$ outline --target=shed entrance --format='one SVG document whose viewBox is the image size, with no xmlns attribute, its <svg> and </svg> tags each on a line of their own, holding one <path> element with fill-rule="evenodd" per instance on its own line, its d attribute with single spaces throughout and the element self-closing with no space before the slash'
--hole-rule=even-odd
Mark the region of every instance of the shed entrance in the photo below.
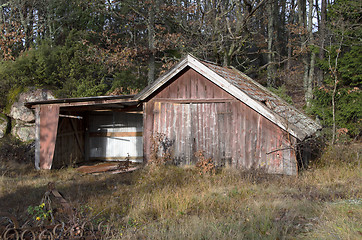
<svg viewBox="0 0 362 240">
<path fill-rule="evenodd" d="M 170 150 L 172 158 L 179 164 L 193 164 L 197 161 L 195 153 L 199 151 L 203 151 L 205 157 L 212 158 L 216 163 L 222 165 L 232 163 L 231 154 L 231 123 L 232 119 L 231 108 L 231 102 L 194 102 L 190 103 L 160 102 L 155 102 L 154 111 L 154 121 L 153 134 L 161 133 L 165 135 L 167 141 L 171 143 Z"/>
<path fill-rule="evenodd" d="M 88 137 L 87 145 L 88 151 L 85 152 L 90 154 L 86 157 L 90 160 L 115 161 L 119 161 L 127 159 L 137 162 L 143 162 L 143 115 L 139 112 L 118 112 L 112 111 L 110 112 L 96 112 L 89 115 Z"/>
</svg>

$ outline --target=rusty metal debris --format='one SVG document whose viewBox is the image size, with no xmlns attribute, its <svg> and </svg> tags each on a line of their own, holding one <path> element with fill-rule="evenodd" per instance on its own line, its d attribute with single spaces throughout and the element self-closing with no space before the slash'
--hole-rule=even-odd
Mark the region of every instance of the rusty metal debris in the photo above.
<svg viewBox="0 0 362 240">
<path fill-rule="evenodd" d="M 115 174 L 122 173 L 131 172 L 139 168 L 136 166 L 131 166 L 131 162 L 127 159 L 126 161 L 118 163 L 101 163 L 96 165 L 86 166 L 82 166 L 78 167 L 78 171 L 84 174 L 98 174 L 107 172 L 108 173 Z"/>
<path fill-rule="evenodd" d="M 50 219 L 41 225 L 33 224 L 31 220 L 26 221 L 24 224 L 20 225 L 18 219 L 14 216 L 8 213 L 0 212 L 0 240 L 21 240 L 36 239 L 43 240 L 41 239 L 56 240 L 79 239 L 89 240 L 98 239 L 107 239 L 107 236 L 111 233 L 109 224 L 102 222 L 95 226 L 90 219 L 86 218 L 83 219 L 77 215 L 77 210 L 70 205 L 70 204 L 55 187 L 54 183 L 50 182 L 48 184 L 48 189 L 43 197 L 41 205 L 43 204 L 46 209 L 50 209 L 51 215 Z M 55 197 L 55 201 L 59 203 L 62 209 L 53 209 L 51 205 L 51 197 Z M 58 217 L 56 212 L 63 212 L 67 217 Z"/>
<path fill-rule="evenodd" d="M 104 225 L 101 223 L 95 228 L 91 222 L 85 222 L 81 225 L 68 225 L 63 222 L 55 225 L 38 226 L 34 227 L 23 227 L 15 228 L 11 223 L 6 226 L 1 226 L 1 234 L 0 239 L 7 240 L 14 239 L 18 240 L 33 239 L 49 239 L 53 240 L 80 239 L 88 240 L 98 239 L 102 239 L 106 238 L 106 234 L 110 232 L 108 225 Z"/>
</svg>

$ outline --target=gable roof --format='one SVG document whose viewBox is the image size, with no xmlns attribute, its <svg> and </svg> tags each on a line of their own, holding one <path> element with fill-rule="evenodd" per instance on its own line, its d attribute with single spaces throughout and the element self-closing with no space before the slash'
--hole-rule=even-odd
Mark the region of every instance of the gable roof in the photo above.
<svg viewBox="0 0 362 240">
<path fill-rule="evenodd" d="M 272 122 L 298 139 L 302 140 L 316 132 L 321 126 L 298 110 L 243 73 L 234 68 L 226 67 L 222 67 L 205 61 L 199 60 L 191 55 L 188 55 L 178 63 L 169 71 L 154 82 L 137 95 L 135 97 L 136 100 L 144 101 L 165 84 L 172 79 L 179 73 L 188 67 L 193 69 L 230 94 Z"/>
</svg>

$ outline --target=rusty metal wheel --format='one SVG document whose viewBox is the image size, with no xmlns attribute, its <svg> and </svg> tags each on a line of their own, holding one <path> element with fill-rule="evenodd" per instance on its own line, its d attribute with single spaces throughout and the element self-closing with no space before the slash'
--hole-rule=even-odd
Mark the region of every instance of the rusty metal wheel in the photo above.
<svg viewBox="0 0 362 240">
<path fill-rule="evenodd" d="M 15 239 L 18 240 L 19 238 L 19 232 L 15 229 L 9 229 L 11 228 L 8 229 L 5 231 L 3 236 L 4 240 L 11 240 Z"/>
<path fill-rule="evenodd" d="M 52 230 L 53 236 L 56 238 L 60 238 L 63 234 L 64 236 L 65 228 L 65 223 L 63 222 L 61 223 L 60 223 L 54 226 L 53 231 Z"/>
<path fill-rule="evenodd" d="M 88 221 L 87 221 L 83 223 L 81 227 L 83 231 L 82 236 L 90 236 L 94 235 L 94 228 L 92 223 Z"/>
<path fill-rule="evenodd" d="M 97 226 L 99 232 L 101 232 L 102 228 L 103 221 L 102 221 L 98 224 L 98 228 Z"/>
<path fill-rule="evenodd" d="M 31 224 L 31 220 L 27 220 L 21 227 L 21 229 L 30 228 L 34 225 Z"/>
<path fill-rule="evenodd" d="M 54 240 L 54 236 L 53 236 L 52 232 L 46 229 L 44 230 L 39 234 L 39 238 L 37 239 L 42 240 Z"/>
<path fill-rule="evenodd" d="M 0 213 L 0 225 L 3 226 L 10 226 L 11 224 L 11 228 L 19 229 L 19 224 L 15 216 L 12 215 L 7 213 L 1 212 Z"/>
<path fill-rule="evenodd" d="M 34 240 L 36 239 L 36 235 L 35 232 L 29 229 L 24 229 L 20 236 L 20 239 L 23 240 Z"/>
</svg>

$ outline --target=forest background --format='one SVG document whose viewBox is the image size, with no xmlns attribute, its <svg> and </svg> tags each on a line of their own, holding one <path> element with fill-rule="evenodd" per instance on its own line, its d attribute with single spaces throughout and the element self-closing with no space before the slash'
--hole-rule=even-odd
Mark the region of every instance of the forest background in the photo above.
<svg viewBox="0 0 362 240">
<path fill-rule="evenodd" d="M 226 66 L 234 66 L 298 107 L 302 108 L 325 127 L 325 136 L 333 143 L 339 140 L 359 139 L 362 131 L 362 33 L 362 2 L 358 0 L 190 0 L 79 0 L 74 1 L 58 0 L 0 0 L 0 108 L 5 114 L 14 96 L 32 86 L 51 89 L 58 98 L 135 93 L 166 71 L 186 53 Z"/>
</svg>

